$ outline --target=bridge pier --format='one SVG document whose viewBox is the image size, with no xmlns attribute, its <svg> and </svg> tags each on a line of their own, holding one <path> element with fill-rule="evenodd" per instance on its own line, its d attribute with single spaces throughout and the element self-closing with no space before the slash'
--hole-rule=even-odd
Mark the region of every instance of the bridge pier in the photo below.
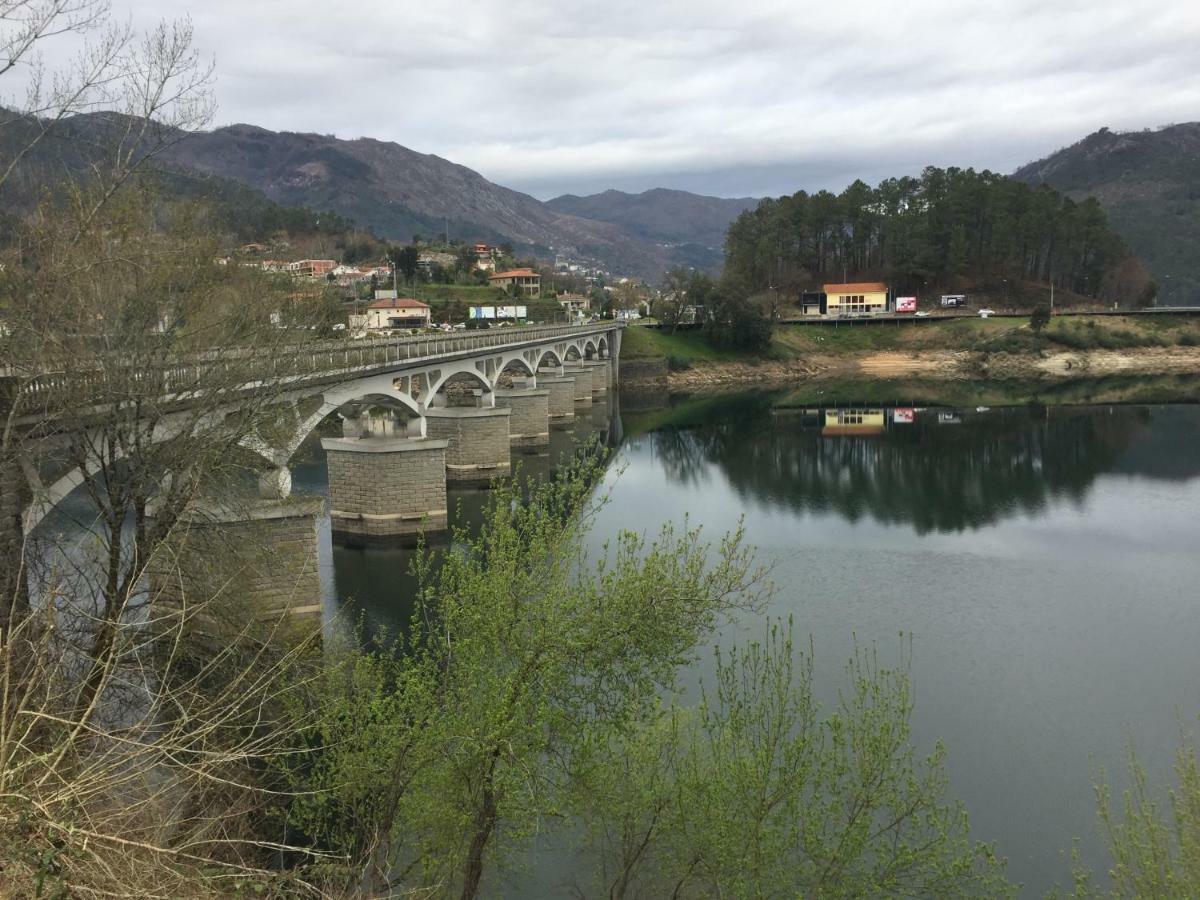
<svg viewBox="0 0 1200 900">
<path fill-rule="evenodd" d="M 509 408 L 511 412 L 509 423 L 511 444 L 515 446 L 541 446 L 549 443 L 549 408 L 550 390 L 536 388 L 534 379 L 516 378 L 511 389 L 496 389 L 495 400 L 497 407 Z"/>
<path fill-rule="evenodd" d="M 592 378 L 590 372 L 585 367 L 583 362 L 579 360 L 564 362 L 564 374 L 575 380 L 573 399 L 576 405 L 590 406 L 592 402 Z"/>
<path fill-rule="evenodd" d="M 511 472 L 510 407 L 446 407 L 426 410 L 426 432 L 429 437 L 447 443 L 445 459 L 446 481 L 457 482 L 486 481 L 498 476 L 508 476 Z"/>
<path fill-rule="evenodd" d="M 386 538 L 445 530 L 448 524 L 446 493 L 446 467 L 447 441 L 441 440 L 397 438 L 383 439 L 327 438 L 321 441 L 327 457 L 331 527 L 336 538 Z"/>
<path fill-rule="evenodd" d="M 574 407 L 575 377 L 562 374 L 560 369 L 541 369 L 537 377 L 538 387 L 549 390 L 548 405 L 548 415 L 551 426 L 566 426 L 573 422 L 575 416 Z"/>
<path fill-rule="evenodd" d="M 583 362 L 584 370 L 590 373 L 592 379 L 591 390 L 593 397 L 606 394 L 609 389 L 610 367 L 607 361 L 602 359 L 592 359 Z"/>
<path fill-rule="evenodd" d="M 261 618 L 287 611 L 298 614 L 320 612 L 321 592 L 317 552 L 317 522 L 325 507 L 321 497 L 299 496 L 273 499 L 259 498 L 234 505 L 198 501 L 183 512 L 155 560 L 148 565 L 154 603 L 177 607 L 183 611 L 209 601 L 226 605 L 225 598 Z"/>
</svg>

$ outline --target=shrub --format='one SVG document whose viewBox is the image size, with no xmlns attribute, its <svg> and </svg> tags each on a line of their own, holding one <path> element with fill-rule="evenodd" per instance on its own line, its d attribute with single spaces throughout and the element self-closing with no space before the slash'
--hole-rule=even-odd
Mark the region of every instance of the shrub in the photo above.
<svg viewBox="0 0 1200 900">
<path fill-rule="evenodd" d="M 689 370 L 692 366 L 692 362 L 689 357 L 673 354 L 667 356 L 667 362 L 668 370 L 673 372 Z"/>
</svg>

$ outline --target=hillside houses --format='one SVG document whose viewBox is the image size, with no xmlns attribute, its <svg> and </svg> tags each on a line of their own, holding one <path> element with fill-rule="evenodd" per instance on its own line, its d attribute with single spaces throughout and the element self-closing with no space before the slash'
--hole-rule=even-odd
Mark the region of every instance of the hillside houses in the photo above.
<svg viewBox="0 0 1200 900">
<path fill-rule="evenodd" d="M 519 268 L 492 274 L 488 280 L 490 286 L 500 288 L 510 292 L 514 291 L 520 295 L 532 299 L 540 298 L 541 291 L 541 275 L 531 268 Z"/>
</svg>

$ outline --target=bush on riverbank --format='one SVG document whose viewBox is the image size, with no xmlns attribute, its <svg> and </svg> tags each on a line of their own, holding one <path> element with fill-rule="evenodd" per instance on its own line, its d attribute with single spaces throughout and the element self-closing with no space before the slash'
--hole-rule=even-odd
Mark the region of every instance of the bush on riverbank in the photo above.
<svg viewBox="0 0 1200 900">
<path fill-rule="evenodd" d="M 591 492 L 600 470 L 588 464 L 556 481 L 533 487 L 527 502 L 519 486 L 495 488 L 478 534 L 456 530 L 453 554 L 423 555 L 415 567 L 421 586 L 412 625 L 398 652 L 346 650 L 329 666 L 321 690 L 295 713 L 308 724 L 293 764 L 290 825 L 337 854 L 337 861 L 314 869 L 327 888 L 476 897 L 508 860 L 527 854 L 532 838 L 552 818 L 586 833 L 588 854 L 574 884 L 583 895 L 658 896 L 668 884 L 680 896 L 841 893 L 1005 894 L 1001 867 L 988 848 L 970 844 L 962 811 L 946 801 L 942 753 L 918 761 L 909 742 L 910 697 L 904 672 L 881 670 L 866 653 L 851 668 L 846 702 L 830 714 L 819 713 L 811 697 L 812 666 L 794 649 L 786 629 L 772 626 L 765 639 L 723 657 L 709 698 L 696 710 L 675 705 L 681 670 L 720 622 L 742 609 L 760 610 L 767 586 L 737 530 L 710 547 L 695 530 L 664 526 L 651 541 L 626 531 L 615 536 L 602 559 L 588 561 L 583 544 L 598 502 Z"/>
</svg>

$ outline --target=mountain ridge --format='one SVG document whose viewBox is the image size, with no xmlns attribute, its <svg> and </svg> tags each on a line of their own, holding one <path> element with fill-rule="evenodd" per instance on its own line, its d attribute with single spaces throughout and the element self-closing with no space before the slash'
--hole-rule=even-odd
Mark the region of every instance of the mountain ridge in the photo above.
<svg viewBox="0 0 1200 900">
<path fill-rule="evenodd" d="M 666 188 L 655 188 L 635 194 L 613 189 L 589 195 L 565 194 L 545 202 L 553 210 L 618 225 L 646 239 L 682 244 L 694 244 L 713 249 L 722 249 L 729 224 L 744 211 L 757 205 L 760 198 L 723 198 Z"/>
<path fill-rule="evenodd" d="M 1019 168 L 1011 177 L 1032 184 L 1046 184 L 1076 199 L 1094 197 L 1106 211 L 1109 221 L 1158 280 L 1160 303 L 1200 305 L 1200 257 L 1195 250 L 1200 244 L 1200 121 L 1170 125 L 1152 130 L 1117 132 L 1104 127 L 1069 146 Z"/>
<path fill-rule="evenodd" d="M 277 203 L 326 209 L 347 217 L 385 237 L 407 240 L 417 233 L 427 236 L 447 232 L 453 237 L 512 243 L 521 251 L 545 257 L 560 254 L 593 260 L 616 272 L 655 280 L 675 263 L 710 269 L 720 266 L 721 254 L 711 247 L 680 246 L 626 226 L 555 209 L 529 195 L 492 182 L 466 166 L 389 141 L 366 137 L 347 140 L 309 132 L 272 131 L 259 126 L 240 123 L 193 134 L 168 149 L 161 158 L 170 167 L 228 178 L 255 188 Z"/>
</svg>

